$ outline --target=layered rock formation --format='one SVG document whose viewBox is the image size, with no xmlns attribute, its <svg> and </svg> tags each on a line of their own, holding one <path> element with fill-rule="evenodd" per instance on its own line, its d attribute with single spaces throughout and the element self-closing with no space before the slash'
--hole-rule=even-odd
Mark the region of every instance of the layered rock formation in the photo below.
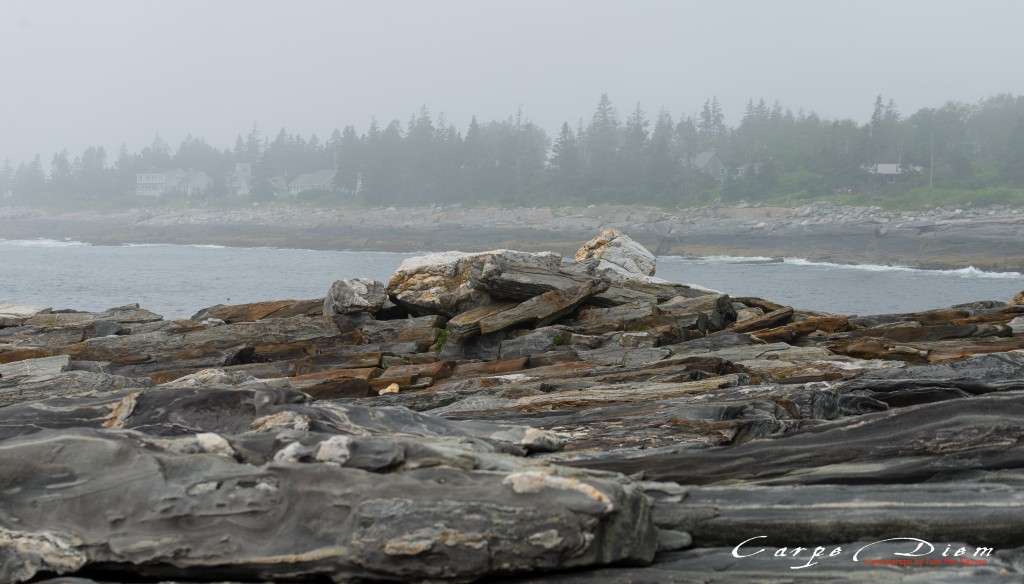
<svg viewBox="0 0 1024 584">
<path fill-rule="evenodd" d="M 1024 315 L 1024 305 L 989 301 L 918 313 L 849 318 L 657 280 L 650 255 L 622 232 L 607 231 L 581 248 L 575 259 L 504 251 L 433 256 L 407 262 L 387 283 L 341 279 L 320 299 L 210 307 L 188 321 L 166 321 L 133 305 L 95 313 L 8 306 L 0 337 L 0 581 L 107 582 L 166 581 L 505 582 L 813 582 L 1020 581 L 1024 554 L 1022 474 L 1024 467 L 1024 338 L 1012 322 Z"/>
</svg>

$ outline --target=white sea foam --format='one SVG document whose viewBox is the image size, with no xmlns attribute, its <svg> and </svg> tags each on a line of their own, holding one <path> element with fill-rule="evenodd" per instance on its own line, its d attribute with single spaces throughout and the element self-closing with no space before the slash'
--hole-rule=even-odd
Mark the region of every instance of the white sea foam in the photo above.
<svg viewBox="0 0 1024 584">
<path fill-rule="evenodd" d="M 175 244 L 153 243 L 143 243 L 139 244 L 135 243 L 122 244 L 122 247 L 141 248 L 170 247 L 185 247 L 205 249 L 223 249 L 227 246 L 208 244 Z"/>
<path fill-rule="evenodd" d="M 711 256 L 690 257 L 680 256 L 657 256 L 657 261 L 667 263 L 694 264 L 706 265 L 725 264 L 755 264 L 778 263 L 782 261 L 781 258 L 774 258 L 762 256 L 742 256 L 715 255 Z M 568 261 L 572 261 L 571 257 Z"/>
<path fill-rule="evenodd" d="M 799 258 L 787 258 L 782 261 L 787 264 L 796 266 L 819 267 L 833 269 L 844 269 L 877 272 L 907 272 L 920 274 L 953 275 L 968 278 L 1017 279 L 1024 278 L 1024 274 L 1017 272 L 991 272 L 978 269 L 972 266 L 959 269 L 941 270 L 912 268 L 904 266 L 896 266 L 869 264 L 841 264 L 829 262 L 817 262 Z"/>
<path fill-rule="evenodd" d="M 84 242 L 73 240 L 31 239 L 33 240 L 12 240 L 0 239 L 0 246 L 17 247 L 52 248 L 86 246 L 91 245 Z"/>
<path fill-rule="evenodd" d="M 697 260 L 712 263 L 735 263 L 739 264 L 752 263 L 768 263 L 777 262 L 778 260 L 774 258 L 762 256 L 739 256 L 718 255 L 714 256 L 702 256 Z"/>
</svg>

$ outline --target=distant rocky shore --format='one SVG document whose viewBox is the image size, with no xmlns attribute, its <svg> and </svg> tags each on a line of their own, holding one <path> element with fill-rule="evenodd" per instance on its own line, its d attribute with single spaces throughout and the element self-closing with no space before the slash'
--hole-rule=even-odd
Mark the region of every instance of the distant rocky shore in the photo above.
<svg viewBox="0 0 1024 584">
<path fill-rule="evenodd" d="M 646 207 L 528 208 L 511 209 L 450 207 L 318 209 L 280 204 L 265 204 L 234 210 L 184 209 L 137 210 L 113 214 L 79 213 L 51 215 L 25 208 L 0 208 L 0 236 L 7 238 L 71 238 L 95 244 L 150 243 L 206 244 L 345 250 L 416 252 L 457 249 L 471 251 L 505 248 L 533 251 L 548 250 L 568 254 L 596 231 L 607 228 L 621 229 L 658 255 L 701 256 L 730 255 L 804 258 L 817 261 L 953 269 L 970 266 L 989 271 L 1024 271 L 1024 211 L 1000 207 L 935 209 L 921 212 L 896 212 L 874 207 L 841 207 L 824 202 L 789 209 L 774 207 L 709 207 L 672 212 Z"/>
<path fill-rule="evenodd" d="M 409 259 L 386 281 L 339 279 L 321 298 L 207 307 L 189 319 L 169 321 L 135 304 L 93 313 L 0 304 L 0 581 L 92 584 L 111 582 L 537 582 L 571 584 L 739 582 L 1020 582 L 1024 570 L 1024 294 L 918 313 L 854 317 L 816 312 L 655 278 L 656 257 L 621 231 L 603 230 L 564 260 L 561 251 L 442 252 Z"/>
</svg>

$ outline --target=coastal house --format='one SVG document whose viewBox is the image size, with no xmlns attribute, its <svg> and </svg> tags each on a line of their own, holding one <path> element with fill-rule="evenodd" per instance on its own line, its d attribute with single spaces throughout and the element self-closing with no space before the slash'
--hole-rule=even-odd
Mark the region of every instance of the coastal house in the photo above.
<svg viewBox="0 0 1024 584">
<path fill-rule="evenodd" d="M 910 174 L 917 174 L 923 172 L 923 167 L 909 165 L 898 163 L 874 163 L 872 164 L 862 164 L 860 167 L 863 172 L 867 174 L 865 182 L 869 187 L 880 187 L 891 184 L 895 184 L 900 179 Z"/>
<path fill-rule="evenodd" d="M 213 181 L 204 171 L 184 170 L 179 168 L 161 173 L 140 173 L 136 175 L 136 194 L 142 196 L 158 196 L 162 194 L 177 194 L 189 196 L 197 195 L 208 191 L 213 185 Z"/>
<path fill-rule="evenodd" d="M 699 154 L 693 159 L 692 164 L 693 168 L 700 172 L 707 174 L 716 180 L 723 181 L 728 172 L 727 168 L 720 156 L 714 151 L 707 151 Z"/>
<path fill-rule="evenodd" d="M 334 183 L 337 171 L 333 169 L 328 169 L 300 175 L 288 183 L 288 194 L 294 196 L 304 192 L 313 191 L 327 191 L 334 190 Z"/>
<path fill-rule="evenodd" d="M 251 162 L 235 163 L 235 170 L 228 174 L 226 182 L 227 189 L 230 194 L 241 195 L 249 194 L 253 185 L 253 166 Z"/>
<path fill-rule="evenodd" d="M 738 179 L 747 176 L 756 176 L 760 171 L 763 164 L 760 160 L 755 162 L 746 164 L 738 167 L 734 169 L 733 176 Z"/>
</svg>

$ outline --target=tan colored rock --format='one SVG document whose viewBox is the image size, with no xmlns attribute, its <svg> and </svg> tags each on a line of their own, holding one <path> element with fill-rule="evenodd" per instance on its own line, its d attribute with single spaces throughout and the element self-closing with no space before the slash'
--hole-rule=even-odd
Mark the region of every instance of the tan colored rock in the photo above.
<svg viewBox="0 0 1024 584">
<path fill-rule="evenodd" d="M 322 314 L 322 308 L 324 301 L 320 299 L 313 299 L 309 300 L 282 300 L 233 305 L 218 305 L 204 309 L 192 316 L 191 320 L 199 322 L 209 319 L 219 319 L 226 323 L 251 322 L 267 319 L 282 318 L 288 318 L 299 315 L 310 316 L 318 316 Z"/>
<path fill-rule="evenodd" d="M 48 307 L 24 306 L 0 302 L 0 328 L 5 327 L 21 326 L 27 319 L 37 315 L 50 313 L 52 309 Z"/>
<path fill-rule="evenodd" d="M 1017 293 L 1009 303 L 1011 305 L 1024 305 L 1024 291 L 1022 291 Z"/>
<path fill-rule="evenodd" d="M 400 389 L 399 385 L 396 383 L 392 383 L 385 388 L 378 390 L 378 395 L 383 395 L 391 393 L 399 393 Z"/>
<path fill-rule="evenodd" d="M 574 259 L 578 262 L 592 257 L 603 260 L 621 268 L 627 273 L 637 276 L 654 276 L 656 268 L 656 260 L 654 255 L 642 245 L 620 231 L 613 229 L 607 229 L 585 244 L 577 252 Z"/>
<path fill-rule="evenodd" d="M 42 347 L 14 345 L 0 345 L 0 364 L 10 363 L 30 359 L 34 359 L 54 356 L 53 350 L 48 348 Z"/>
<path fill-rule="evenodd" d="M 438 314 L 450 317 L 462 312 L 485 305 L 490 301 L 489 295 L 473 288 L 470 281 L 470 273 L 473 262 L 491 255 L 500 255 L 512 264 L 547 268 L 556 271 L 561 263 L 561 256 L 552 252 L 531 253 L 506 250 L 496 250 L 480 253 L 446 252 L 406 259 L 388 281 L 387 291 L 393 301 L 416 315 Z"/>
</svg>

